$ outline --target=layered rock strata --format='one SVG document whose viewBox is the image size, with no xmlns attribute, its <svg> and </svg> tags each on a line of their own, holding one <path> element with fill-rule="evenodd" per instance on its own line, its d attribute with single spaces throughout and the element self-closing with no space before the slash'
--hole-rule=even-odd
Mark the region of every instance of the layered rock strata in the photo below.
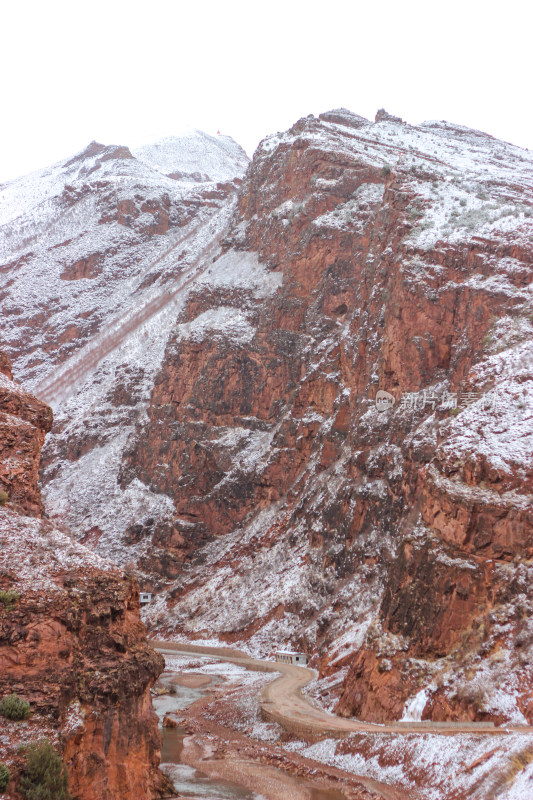
<svg viewBox="0 0 533 800">
<path fill-rule="evenodd" d="M 175 517 L 163 527 L 140 525 L 134 536 L 151 537 L 156 548 L 152 568 L 175 582 L 148 612 L 150 623 L 194 637 L 217 636 L 262 650 L 289 645 L 305 649 L 319 665 L 332 703 L 341 686 L 337 711 L 377 721 L 401 717 L 423 689 L 425 718 L 531 721 L 531 604 L 533 377 L 531 281 L 532 263 L 532 155 L 475 131 L 437 122 L 414 127 L 381 113 L 373 124 L 343 110 L 298 122 L 291 130 L 262 141 L 247 173 L 223 253 L 189 295 L 156 380 L 146 421 L 139 427 L 121 474 L 124 486 L 134 478 L 174 499 Z M 377 393 L 389 393 L 389 406 L 379 406 Z"/>
<path fill-rule="evenodd" d="M 27 722 L 2 721 L 0 759 L 10 765 L 13 777 L 6 797 L 17 797 L 16 788 L 19 772 L 24 769 L 23 745 L 47 735 L 58 750 L 68 768 L 70 793 L 80 800 L 116 800 L 127 797 L 151 800 L 165 792 L 168 783 L 159 770 L 160 740 L 157 719 L 151 705 L 150 689 L 163 667 L 163 659 L 147 645 L 144 627 L 140 619 L 138 583 L 77 543 L 47 520 L 39 518 L 41 503 L 37 482 L 38 461 L 43 440 L 52 423 L 52 410 L 10 381 L 7 358 L 0 379 L 0 418 L 3 430 L 0 451 L 0 476 L 6 497 L 0 512 L 0 634 L 0 697 L 15 693 L 30 702 L 31 716 Z"/>
</svg>

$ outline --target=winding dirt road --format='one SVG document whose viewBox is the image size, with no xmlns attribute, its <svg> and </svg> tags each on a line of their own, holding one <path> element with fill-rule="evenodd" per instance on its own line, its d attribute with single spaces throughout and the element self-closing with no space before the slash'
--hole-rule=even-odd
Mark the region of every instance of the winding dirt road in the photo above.
<svg viewBox="0 0 533 800">
<path fill-rule="evenodd" d="M 311 699 L 302 694 L 303 687 L 316 677 L 312 669 L 270 661 L 254 659 L 242 652 L 234 649 L 197 646 L 152 640 L 151 645 L 161 653 L 180 653 L 205 656 L 238 664 L 248 669 L 267 672 L 278 672 L 282 675 L 264 688 L 261 695 L 261 706 L 264 719 L 278 723 L 286 730 L 301 737 L 343 737 L 355 732 L 401 735 L 417 733 L 425 734 L 454 735 L 464 734 L 490 736 L 504 736 L 510 733 L 533 733 L 533 726 L 518 726 L 496 727 L 491 723 L 475 723 L 393 722 L 382 725 L 337 717 L 314 705 Z"/>
</svg>

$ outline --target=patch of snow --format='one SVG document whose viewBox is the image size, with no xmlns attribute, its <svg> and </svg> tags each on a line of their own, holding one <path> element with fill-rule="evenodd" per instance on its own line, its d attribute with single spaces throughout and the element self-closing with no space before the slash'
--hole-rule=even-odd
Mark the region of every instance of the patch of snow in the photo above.
<svg viewBox="0 0 533 800">
<path fill-rule="evenodd" d="M 203 285 L 219 289 L 240 289 L 250 291 L 255 298 L 264 298 L 273 293 L 282 285 L 282 273 L 267 270 L 265 266 L 260 263 L 257 252 L 229 250 L 218 258 L 206 272 L 198 283 L 199 289 Z"/>
<path fill-rule="evenodd" d="M 426 687 L 418 692 L 417 694 L 406 701 L 401 721 L 406 721 L 413 722 L 422 720 L 422 715 L 430 695 L 433 687 Z"/>
<path fill-rule="evenodd" d="M 232 307 L 221 306 L 216 308 L 207 310 L 190 322 L 177 325 L 177 339 L 183 339 L 202 340 L 211 333 L 216 334 L 217 332 L 241 344 L 250 343 L 255 336 L 256 330 L 249 322 L 245 314 Z"/>
</svg>

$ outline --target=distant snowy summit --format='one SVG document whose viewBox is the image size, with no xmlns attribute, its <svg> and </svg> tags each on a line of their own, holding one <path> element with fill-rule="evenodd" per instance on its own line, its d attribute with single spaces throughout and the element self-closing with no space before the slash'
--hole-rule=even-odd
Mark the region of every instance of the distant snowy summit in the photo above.
<svg viewBox="0 0 533 800">
<path fill-rule="evenodd" d="M 185 132 L 134 148 L 121 145 L 107 145 L 94 141 L 78 153 L 55 164 L 0 184 L 0 227 L 24 215 L 31 215 L 33 223 L 48 216 L 50 225 L 58 211 L 48 206 L 52 199 L 61 197 L 67 186 L 86 185 L 103 180 L 119 183 L 124 187 L 127 182 L 159 189 L 166 183 L 168 187 L 180 191 L 188 191 L 198 184 L 228 182 L 242 177 L 250 161 L 242 147 L 229 136 L 221 135 L 213 136 L 196 129 L 190 129 Z M 3 256 L 4 244 L 11 250 L 17 237 L 13 231 L 0 230 L 0 260 Z M 27 219 L 24 226 L 31 223 Z"/>
<path fill-rule="evenodd" d="M 191 129 L 177 136 L 169 136 L 152 143 L 132 149 L 133 155 L 140 161 L 167 176 L 178 180 L 226 182 L 243 175 L 248 165 L 249 159 L 242 147 L 230 137 L 219 134 L 214 136 L 196 129 Z"/>
</svg>

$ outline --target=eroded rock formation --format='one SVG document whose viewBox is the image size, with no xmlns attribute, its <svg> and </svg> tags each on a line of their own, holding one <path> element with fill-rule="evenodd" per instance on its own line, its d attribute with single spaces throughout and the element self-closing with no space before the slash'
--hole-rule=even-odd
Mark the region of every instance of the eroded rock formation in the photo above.
<svg viewBox="0 0 533 800">
<path fill-rule="evenodd" d="M 43 440 L 52 423 L 52 410 L 9 380 L 9 363 L 4 359 L 0 387 L 0 418 L 3 432 L 0 447 L 0 480 L 7 496 L 0 511 L 0 589 L 10 592 L 0 603 L 0 697 L 15 692 L 30 702 L 32 714 L 28 722 L 20 723 L 2 719 L 1 760 L 9 764 L 14 777 L 6 797 L 16 797 L 17 775 L 24 766 L 24 756 L 18 746 L 48 735 L 68 766 L 70 791 L 78 800 L 116 800 L 127 797 L 149 800 L 162 795 L 168 784 L 159 770 L 160 740 L 156 716 L 151 706 L 150 689 L 162 669 L 164 660 L 147 645 L 144 627 L 139 617 L 138 583 L 74 541 L 48 521 L 40 518 L 41 503 L 37 482 L 38 463 Z"/>
<path fill-rule="evenodd" d="M 304 648 L 320 668 L 322 697 L 340 712 L 378 721 L 421 713 L 434 719 L 532 720 L 533 646 L 531 579 L 533 452 L 532 154 L 474 130 L 438 121 L 412 126 L 381 110 L 373 123 L 342 108 L 300 121 L 287 132 L 266 138 L 260 145 L 243 180 L 207 182 L 202 164 L 179 164 L 153 153 L 159 178 L 122 150 L 94 148 L 62 168 L 56 201 L 84 246 L 70 244 L 55 227 L 53 265 L 40 282 L 82 293 L 88 309 L 74 322 L 50 291 L 49 302 L 56 312 L 42 352 L 33 332 L 42 317 L 18 301 L 26 270 L 39 268 L 30 246 L 33 216 L 9 227 L 5 272 L 17 280 L 10 289 L 10 347 L 30 377 L 46 372 L 42 390 L 67 393 L 47 449 L 43 479 L 49 514 L 73 526 L 76 536 L 120 563 L 135 560 L 160 596 L 145 615 L 151 626 L 189 638 L 218 637 L 267 654 L 280 645 Z M 47 355 L 59 341 L 61 365 L 56 375 Z M 108 311 L 127 284 L 127 300 L 115 317 Z M 106 247 L 94 249 L 94 227 L 106 232 Z M 102 280 L 113 286 L 100 314 Z M 26 335 L 33 341 L 31 359 L 24 354 Z M 128 175 L 116 194 L 117 175 Z M 377 407 L 378 391 L 390 402 Z"/>
<path fill-rule="evenodd" d="M 126 486 L 133 476 L 175 500 L 175 518 L 163 526 L 138 531 L 157 546 L 143 564 L 177 580 L 151 622 L 192 636 L 213 634 L 261 648 L 289 642 L 314 654 L 324 677 L 350 666 L 337 710 L 379 722 L 402 716 L 408 699 L 427 687 L 424 716 L 436 719 L 531 720 L 532 678 L 528 658 L 533 639 L 528 620 L 531 547 L 533 543 L 532 465 L 531 238 L 531 155 L 479 133 L 433 123 L 413 128 L 382 112 L 373 124 L 342 110 L 299 122 L 289 132 L 263 141 L 247 174 L 222 254 L 198 287 L 191 290 L 156 380 L 147 420 L 139 429 L 121 476 Z M 378 390 L 393 394 L 395 405 L 383 413 L 375 405 Z"/>
</svg>

